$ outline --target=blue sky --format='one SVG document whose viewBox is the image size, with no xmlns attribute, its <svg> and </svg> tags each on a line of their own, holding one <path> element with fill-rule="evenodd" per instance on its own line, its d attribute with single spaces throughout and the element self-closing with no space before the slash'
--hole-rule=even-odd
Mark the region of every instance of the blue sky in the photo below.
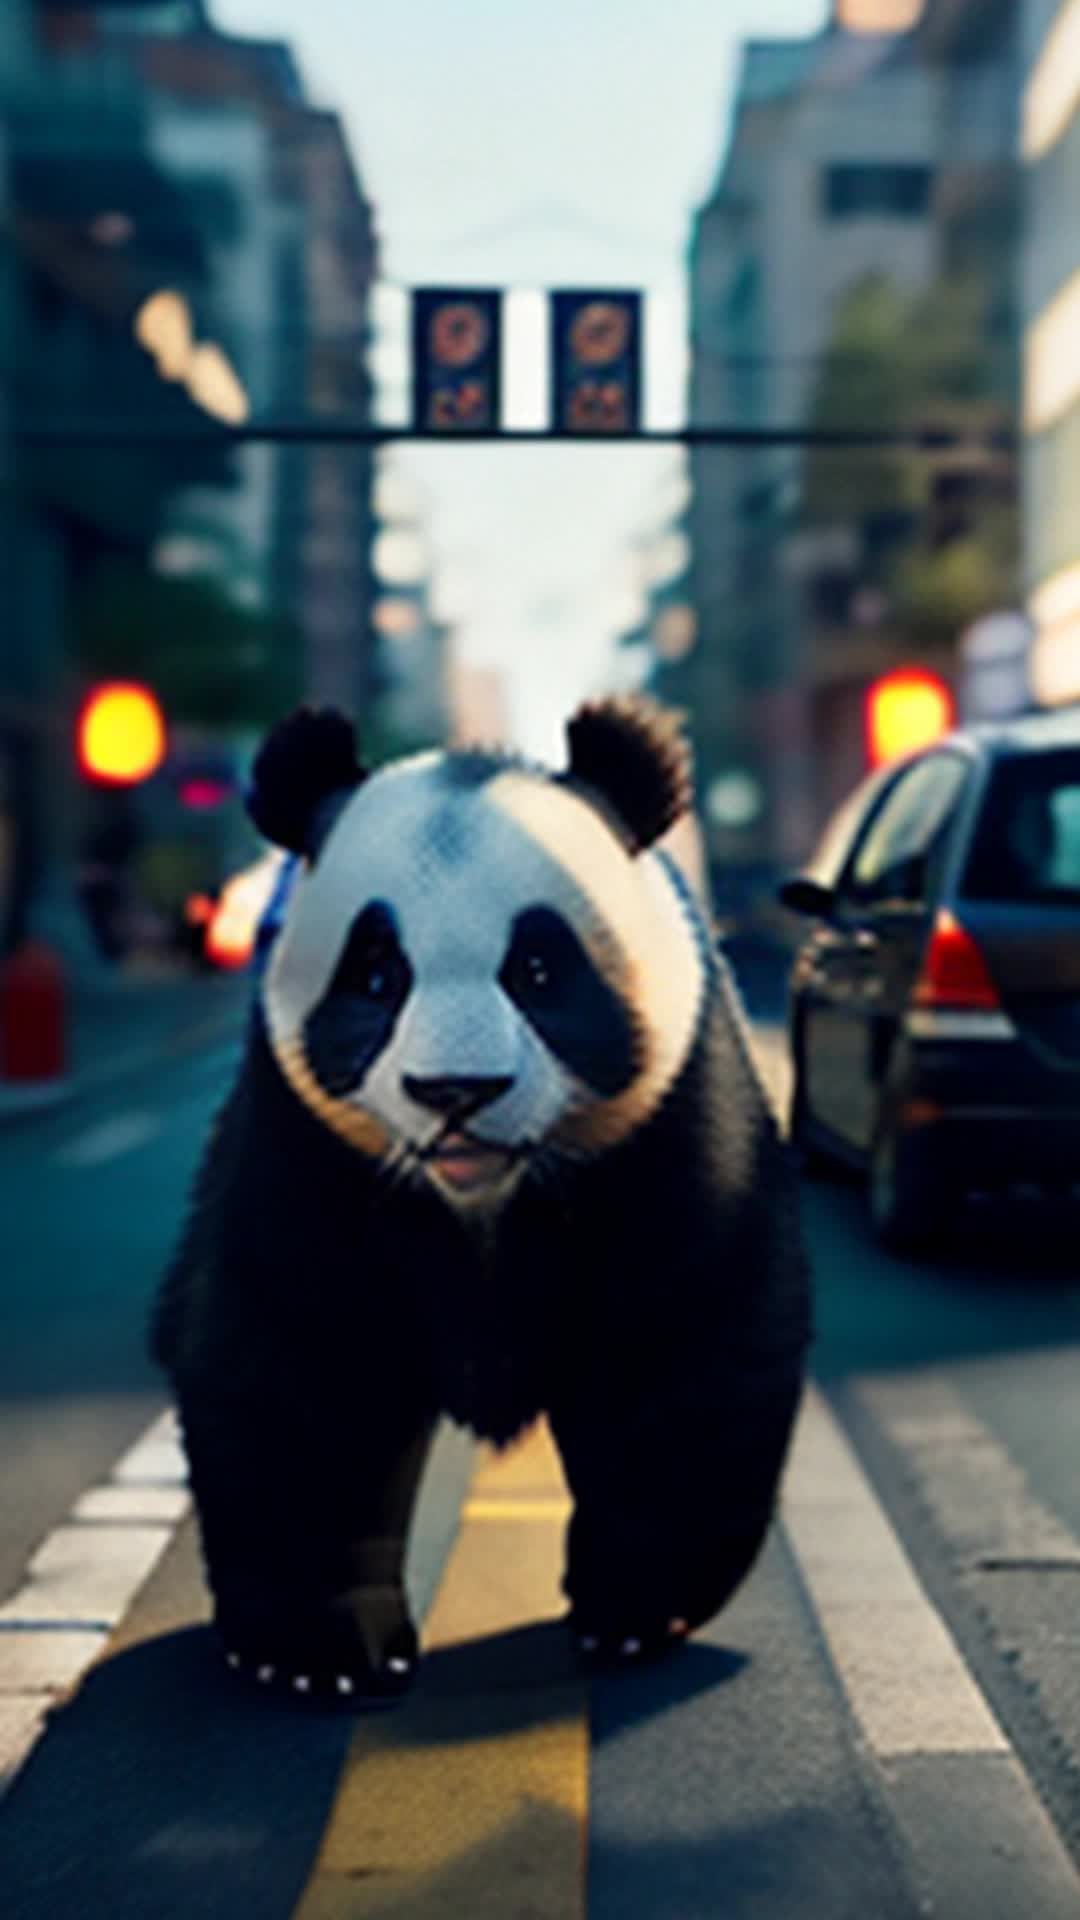
<svg viewBox="0 0 1080 1920">
<path fill-rule="evenodd" d="M 576 283 L 637 285 L 649 291 L 653 350 L 649 376 L 650 414 L 657 425 L 678 415 L 683 369 L 683 272 L 689 217 L 717 173 L 741 37 L 816 31 L 828 10 L 820 0 L 454 0 L 215 0 L 214 14 L 223 27 L 287 38 L 299 56 L 312 98 L 341 111 L 379 224 L 383 275 L 392 286 L 459 280 L 529 288 Z M 561 713 L 606 677 L 612 633 L 635 603 L 641 542 L 656 530 L 679 487 L 680 457 L 675 449 L 415 449 L 394 455 L 423 502 L 439 593 L 456 620 L 464 657 L 501 664 L 510 682 L 515 733 L 530 752 L 553 753 Z M 393 407 L 401 302 L 391 290 L 380 303 L 388 407 Z"/>
</svg>

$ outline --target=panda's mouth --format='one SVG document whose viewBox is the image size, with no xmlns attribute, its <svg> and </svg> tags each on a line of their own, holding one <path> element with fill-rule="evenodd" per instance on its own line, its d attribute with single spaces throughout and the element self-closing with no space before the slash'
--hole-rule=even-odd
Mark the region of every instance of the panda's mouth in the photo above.
<svg viewBox="0 0 1080 1920">
<path fill-rule="evenodd" d="M 521 1157 L 517 1151 L 487 1143 L 459 1129 L 443 1132 L 422 1157 L 426 1168 L 455 1192 L 468 1193 L 497 1184 L 514 1169 Z"/>
</svg>

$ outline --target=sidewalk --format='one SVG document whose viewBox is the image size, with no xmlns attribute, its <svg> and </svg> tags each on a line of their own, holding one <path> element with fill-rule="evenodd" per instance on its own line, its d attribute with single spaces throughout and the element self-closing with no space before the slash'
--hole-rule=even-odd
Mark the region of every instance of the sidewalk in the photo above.
<svg viewBox="0 0 1080 1920">
<path fill-rule="evenodd" d="M 91 982 L 76 982 L 69 995 L 67 1037 L 68 1072 L 60 1079 L 32 1085 L 0 1081 L 0 1128 L 56 1111 L 154 1063 L 163 1063 L 239 1032 L 251 992 L 251 977 L 245 973 L 196 975 L 180 972 L 152 976 L 120 971 Z"/>
</svg>

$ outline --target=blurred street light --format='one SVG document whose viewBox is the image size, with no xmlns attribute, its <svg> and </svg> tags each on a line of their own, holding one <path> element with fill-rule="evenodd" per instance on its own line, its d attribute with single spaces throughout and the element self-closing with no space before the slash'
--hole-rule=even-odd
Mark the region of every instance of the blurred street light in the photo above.
<svg viewBox="0 0 1080 1920">
<path fill-rule="evenodd" d="M 134 327 L 136 340 L 153 358 L 162 378 L 169 381 L 185 381 L 189 370 L 194 343 L 190 310 L 184 297 L 173 290 L 163 289 L 148 297 L 136 313 Z"/>
<path fill-rule="evenodd" d="M 837 24 L 850 32 L 881 34 L 904 32 L 917 24 L 925 8 L 926 0 L 838 0 L 836 12 Z"/>
<path fill-rule="evenodd" d="M 427 571 L 427 558 L 424 542 L 414 529 L 403 527 L 389 527 L 380 529 L 372 544 L 371 559 L 373 572 L 378 580 L 390 586 L 409 586 L 418 584 L 425 578 Z"/>
<path fill-rule="evenodd" d="M 193 401 L 212 417 L 230 425 L 240 426 L 250 418 L 250 402 L 243 384 L 223 349 L 216 343 L 195 341 L 190 308 L 184 296 L 171 289 L 161 289 L 147 298 L 134 316 L 135 339 L 153 358 L 160 376 L 167 381 L 183 383 Z"/>
<path fill-rule="evenodd" d="M 204 342 L 197 345 L 192 353 L 187 381 L 188 392 L 198 405 L 212 417 L 231 425 L 242 425 L 250 416 L 250 403 L 245 388 L 222 349 L 214 343 Z"/>
<path fill-rule="evenodd" d="M 697 636 L 697 616 L 692 606 L 685 602 L 673 602 L 660 608 L 654 619 L 652 641 L 654 653 L 660 661 L 669 664 L 685 659 L 693 650 Z"/>
<path fill-rule="evenodd" d="M 166 752 L 165 722 L 159 704 L 149 689 L 134 682 L 110 682 L 97 687 L 82 705 L 77 728 L 77 751 L 80 768 L 87 777 L 98 784 L 123 787 L 135 785 L 150 777 L 160 767 Z"/>
<path fill-rule="evenodd" d="M 735 830 L 749 827 L 760 817 L 764 806 L 764 792 L 760 781 L 750 772 L 740 769 L 732 769 L 715 777 L 710 783 L 706 792 L 705 809 L 710 822 L 719 827 Z"/>
<path fill-rule="evenodd" d="M 414 600 L 398 595 L 387 595 L 376 601 L 373 610 L 372 619 L 375 630 L 382 636 L 392 639 L 402 639 L 414 634 L 421 624 L 420 610 Z"/>
<path fill-rule="evenodd" d="M 918 667 L 897 669 L 875 681 L 867 691 L 865 707 L 866 744 L 869 767 L 876 768 L 930 744 L 948 732 L 954 723 L 955 705 L 951 689 L 938 675 Z"/>
</svg>

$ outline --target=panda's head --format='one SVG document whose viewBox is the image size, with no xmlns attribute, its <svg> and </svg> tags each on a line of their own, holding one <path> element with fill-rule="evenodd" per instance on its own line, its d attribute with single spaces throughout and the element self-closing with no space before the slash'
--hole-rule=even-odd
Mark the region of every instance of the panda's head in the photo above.
<svg viewBox="0 0 1080 1920">
<path fill-rule="evenodd" d="M 569 768 L 558 776 L 489 752 L 432 752 L 365 774 L 356 761 L 351 728 L 337 713 L 302 711 L 274 730 L 256 760 L 250 802 L 253 820 L 269 838 L 305 857 L 261 987 L 269 1044 L 295 1093 L 327 1127 L 379 1162 L 413 1170 L 457 1206 L 499 1206 L 531 1165 L 601 1153 L 645 1124 L 675 1080 L 693 1044 L 703 1001 L 706 967 L 698 928 L 665 864 L 647 850 L 691 801 L 690 754 L 673 718 L 643 699 L 621 698 L 584 706 L 569 723 Z"/>
</svg>

